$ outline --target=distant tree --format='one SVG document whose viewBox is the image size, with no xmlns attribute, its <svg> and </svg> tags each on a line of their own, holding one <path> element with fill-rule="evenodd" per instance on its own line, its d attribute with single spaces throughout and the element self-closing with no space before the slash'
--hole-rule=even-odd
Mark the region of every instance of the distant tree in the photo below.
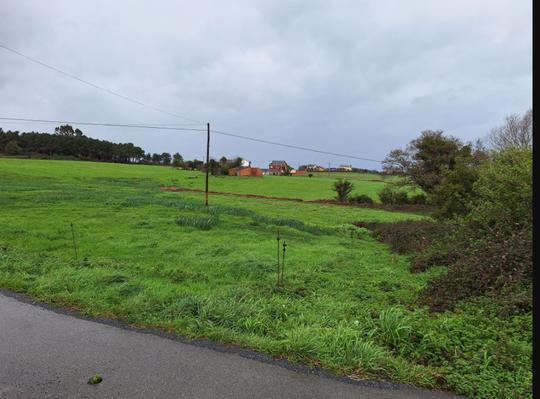
<svg viewBox="0 0 540 399">
<path fill-rule="evenodd" d="M 65 136 L 74 136 L 75 134 L 75 132 L 72 126 L 68 124 L 64 125 L 62 125 L 55 128 L 55 133 L 56 135 Z M 82 131 L 81 134 L 82 136 Z"/>
<path fill-rule="evenodd" d="M 162 159 L 160 154 L 154 153 L 152 155 L 152 163 L 155 164 L 161 164 Z"/>
<path fill-rule="evenodd" d="M 528 109 L 523 116 L 517 114 L 513 114 L 506 116 L 504 124 L 493 129 L 492 130 L 488 138 L 488 142 L 493 149 L 500 151 L 508 148 L 527 149 L 532 149 L 533 133 L 532 109 Z"/>
<path fill-rule="evenodd" d="M 237 167 L 241 166 L 242 160 L 242 158 L 241 157 L 237 157 L 235 158 L 229 162 L 229 167 L 234 168 L 232 167 Z"/>
<path fill-rule="evenodd" d="M 167 166 L 171 164 L 171 157 L 170 153 L 165 152 L 161 154 L 161 162 L 162 164 Z"/>
<path fill-rule="evenodd" d="M 440 207 L 436 215 L 442 217 L 449 217 L 466 211 L 466 204 L 471 198 L 473 184 L 477 177 L 477 168 L 488 156 L 486 151 L 478 141 L 476 145 L 470 144 L 464 144 L 457 138 L 444 136 L 442 131 L 433 131 L 429 130 L 422 132 L 419 138 L 412 140 L 406 148 L 392 150 L 385 159 L 383 163 L 383 169 L 385 173 L 403 176 L 402 184 L 410 184 L 421 188 L 428 196 L 431 203 Z"/>
<path fill-rule="evenodd" d="M 17 155 L 21 154 L 21 148 L 18 144 L 16 140 L 10 140 L 6 145 L 4 150 L 6 154 L 13 155 Z"/>
<path fill-rule="evenodd" d="M 434 131 L 428 130 L 422 132 L 419 138 L 412 140 L 405 149 L 395 149 L 390 152 L 383 162 L 383 170 L 389 174 L 395 174 L 407 177 L 412 183 L 418 186 L 428 193 L 433 191 L 436 186 L 440 184 L 446 171 L 454 169 L 459 159 L 472 158 L 472 146 L 463 144 L 459 139 L 450 136 L 448 137 L 444 136 L 442 130 Z"/>
<path fill-rule="evenodd" d="M 178 152 L 173 155 L 172 166 L 177 167 L 183 167 L 184 165 L 183 157 Z"/>
<path fill-rule="evenodd" d="M 192 162 L 192 169 L 196 169 L 202 171 L 204 171 L 205 164 L 206 163 L 201 160 L 194 159 Z"/>
<path fill-rule="evenodd" d="M 42 155 L 83 159 L 88 159 L 109 162 L 120 162 L 124 163 L 137 162 L 144 158 L 144 153 L 143 149 L 130 143 L 115 143 L 104 140 L 99 140 L 84 136 L 81 131 L 77 129 L 73 131 L 73 135 L 70 134 L 70 127 L 65 125 L 56 129 L 54 134 L 31 132 L 26 132 L 20 133 L 16 131 L 6 131 L 0 130 L 0 151 L 6 152 L 5 147 L 10 141 L 15 140 L 18 146 L 18 153 L 26 155 Z M 10 146 L 11 151 L 15 151 L 15 147 Z"/>
<path fill-rule="evenodd" d="M 210 174 L 215 175 L 223 174 L 222 173 L 222 169 L 220 163 L 214 159 L 211 158 L 209 161 L 209 170 Z"/>
<path fill-rule="evenodd" d="M 333 190 L 336 192 L 338 201 L 343 202 L 347 201 L 349 194 L 352 192 L 353 188 L 353 184 L 349 181 L 345 179 L 340 179 L 335 182 L 333 186 Z"/>
</svg>

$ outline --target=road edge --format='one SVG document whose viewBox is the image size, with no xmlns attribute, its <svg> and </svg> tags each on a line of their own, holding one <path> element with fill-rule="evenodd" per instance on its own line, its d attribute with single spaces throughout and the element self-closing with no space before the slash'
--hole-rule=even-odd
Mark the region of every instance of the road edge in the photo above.
<svg viewBox="0 0 540 399">
<path fill-rule="evenodd" d="M 26 304 L 30 304 L 55 313 L 130 331 L 152 335 L 189 345 L 200 347 L 224 353 L 236 354 L 241 357 L 264 363 L 275 365 L 301 374 L 317 376 L 349 384 L 373 388 L 392 390 L 404 390 L 420 392 L 436 392 L 447 394 L 449 398 L 466 398 L 452 392 L 435 389 L 420 388 L 415 386 L 391 381 L 355 379 L 347 376 L 336 374 L 326 369 L 318 367 L 311 368 L 303 364 L 291 362 L 285 359 L 278 359 L 253 349 L 242 347 L 238 345 L 221 343 L 207 339 L 190 339 L 179 334 L 153 328 L 142 328 L 134 326 L 120 320 L 89 317 L 75 310 L 61 307 L 35 299 L 27 294 L 0 287 L 0 294 Z"/>
</svg>

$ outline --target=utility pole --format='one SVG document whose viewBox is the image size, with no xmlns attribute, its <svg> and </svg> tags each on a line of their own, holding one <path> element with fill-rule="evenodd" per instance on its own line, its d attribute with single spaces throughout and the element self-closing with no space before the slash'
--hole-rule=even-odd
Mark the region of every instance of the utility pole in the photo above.
<svg viewBox="0 0 540 399">
<path fill-rule="evenodd" d="M 206 171 L 205 192 L 205 206 L 208 206 L 208 201 L 209 181 L 209 167 L 210 169 L 209 161 L 209 157 L 210 137 L 210 123 L 207 123 L 207 140 L 206 161 Z"/>
</svg>

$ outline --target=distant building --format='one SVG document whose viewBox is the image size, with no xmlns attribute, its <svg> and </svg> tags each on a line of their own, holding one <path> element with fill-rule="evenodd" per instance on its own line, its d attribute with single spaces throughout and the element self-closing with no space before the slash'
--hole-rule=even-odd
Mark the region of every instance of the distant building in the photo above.
<svg viewBox="0 0 540 399">
<path fill-rule="evenodd" d="M 230 168 L 228 171 L 229 176 L 263 176 L 263 172 L 261 168 L 259 168 L 248 166 L 240 166 L 238 167 Z"/>
<path fill-rule="evenodd" d="M 337 169 L 338 171 L 347 172 L 352 172 L 353 170 L 353 169 L 352 165 L 340 165 Z"/>
<path fill-rule="evenodd" d="M 240 166 L 243 167 L 251 167 L 251 161 L 245 160 L 247 159 L 242 159 Z"/>
<path fill-rule="evenodd" d="M 304 175 L 308 172 L 305 170 L 300 170 L 293 169 L 289 172 L 293 175 Z"/>
<path fill-rule="evenodd" d="M 274 175 L 280 175 L 289 174 L 292 168 L 285 161 L 277 160 L 273 160 L 269 165 L 269 174 Z"/>
<path fill-rule="evenodd" d="M 321 172 L 325 171 L 325 168 L 321 166 L 314 164 L 309 164 L 307 165 L 303 165 L 299 167 L 299 170 L 304 170 L 308 172 Z"/>
</svg>

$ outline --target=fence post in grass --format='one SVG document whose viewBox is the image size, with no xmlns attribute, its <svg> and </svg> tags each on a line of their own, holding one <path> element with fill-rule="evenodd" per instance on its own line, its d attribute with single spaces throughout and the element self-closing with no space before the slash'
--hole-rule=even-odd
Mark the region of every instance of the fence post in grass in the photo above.
<svg viewBox="0 0 540 399">
<path fill-rule="evenodd" d="M 75 257 L 76 260 L 78 260 L 77 248 L 76 243 L 74 230 L 74 226 L 72 222 L 71 221 L 70 226 L 71 226 L 72 240 Z"/>
<path fill-rule="evenodd" d="M 205 187 L 205 206 L 208 206 L 209 183 L 209 171 L 210 167 L 209 160 L 210 135 L 210 123 L 207 123 L 207 139 L 206 160 L 206 166 Z"/>
<path fill-rule="evenodd" d="M 284 270 L 285 260 L 285 254 L 287 245 L 285 240 L 283 243 L 283 253 L 282 258 L 281 275 L 281 284 L 283 285 Z"/>
<path fill-rule="evenodd" d="M 277 230 L 277 285 L 279 288 L 280 282 L 280 242 L 279 227 Z"/>
</svg>

